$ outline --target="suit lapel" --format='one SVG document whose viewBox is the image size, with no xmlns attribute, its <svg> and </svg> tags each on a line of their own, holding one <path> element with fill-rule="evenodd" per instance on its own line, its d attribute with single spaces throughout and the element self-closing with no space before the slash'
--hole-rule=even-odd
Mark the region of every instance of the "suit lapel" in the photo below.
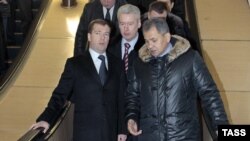
<svg viewBox="0 0 250 141">
<path fill-rule="evenodd" d="M 96 69 L 93 61 L 89 52 L 90 51 L 86 51 L 82 56 L 81 60 L 79 61 L 80 65 L 80 69 L 81 67 L 83 72 L 87 70 L 93 77 L 93 78 L 101 84 L 100 78 Z"/>
<path fill-rule="evenodd" d="M 117 13 L 119 6 L 118 1 L 116 1 L 114 8 L 112 17 L 112 21 L 113 23 L 117 23 Z"/>
<path fill-rule="evenodd" d="M 100 2 L 98 2 L 98 3 L 93 11 L 96 11 L 94 12 L 96 15 L 96 17 L 103 19 L 104 19 L 103 8 Z"/>
<path fill-rule="evenodd" d="M 135 51 L 138 52 L 140 48 L 144 45 L 145 41 L 144 40 L 143 35 L 139 30 L 138 34 L 139 32 L 139 36 L 134 48 Z"/>
<path fill-rule="evenodd" d="M 118 43 L 116 48 L 115 49 L 116 52 L 118 56 L 116 56 L 122 59 L 123 55 L 122 57 L 122 48 L 121 39 Z"/>
<path fill-rule="evenodd" d="M 107 84 L 108 82 L 112 77 L 114 68 L 112 67 L 114 67 L 113 64 L 112 59 L 108 53 L 107 52 L 108 62 L 108 74 L 107 81 L 104 83 Z"/>
<path fill-rule="evenodd" d="M 120 58 L 121 58 L 121 38 L 120 35 L 118 39 L 118 37 L 110 44 L 108 48 L 108 52 L 114 55 L 115 57 Z"/>
</svg>

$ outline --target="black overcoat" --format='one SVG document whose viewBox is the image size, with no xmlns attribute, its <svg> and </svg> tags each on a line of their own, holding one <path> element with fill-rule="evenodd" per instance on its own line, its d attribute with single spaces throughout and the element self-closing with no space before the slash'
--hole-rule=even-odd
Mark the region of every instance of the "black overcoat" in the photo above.
<svg viewBox="0 0 250 141">
<path fill-rule="evenodd" d="M 75 106 L 74 111 L 73 136 L 73 140 L 76 141 L 116 141 L 118 133 L 122 133 L 123 115 L 123 93 L 121 88 L 122 84 L 123 76 L 124 72 L 121 71 L 121 61 L 117 58 L 107 53 L 108 59 L 108 77 L 103 87 L 100 80 L 100 79 L 93 62 L 89 52 L 85 52 L 84 54 L 79 56 L 68 59 L 58 85 L 55 89 L 49 102 L 47 107 L 37 120 L 38 121 L 46 121 L 51 124 L 55 119 L 59 113 L 59 112 L 69 97 Z"/>
</svg>

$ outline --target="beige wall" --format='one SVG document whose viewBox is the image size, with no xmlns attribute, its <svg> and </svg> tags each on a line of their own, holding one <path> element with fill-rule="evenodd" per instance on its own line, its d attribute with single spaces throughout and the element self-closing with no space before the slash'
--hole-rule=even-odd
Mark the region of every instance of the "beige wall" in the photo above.
<svg viewBox="0 0 250 141">
<path fill-rule="evenodd" d="M 198 24 L 200 34 L 203 53 L 205 61 L 220 91 L 225 107 L 229 119 L 232 124 L 250 124 L 250 9 L 246 0 L 198 0 L 195 1 L 196 5 Z M 206 129 L 204 131 L 204 141 L 209 141 L 211 140 Z"/>
<path fill-rule="evenodd" d="M 203 44 L 204 57 L 210 71 L 221 93 L 224 103 L 226 109 L 231 122 L 235 124 L 250 124 L 250 54 L 249 56 L 250 48 L 250 42 L 246 42 L 240 41 L 241 42 L 229 41 L 204 41 Z"/>
</svg>

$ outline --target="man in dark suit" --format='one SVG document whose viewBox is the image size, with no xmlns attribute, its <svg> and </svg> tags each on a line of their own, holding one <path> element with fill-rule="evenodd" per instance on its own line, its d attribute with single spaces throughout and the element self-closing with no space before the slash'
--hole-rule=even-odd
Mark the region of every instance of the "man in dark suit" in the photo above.
<svg viewBox="0 0 250 141">
<path fill-rule="evenodd" d="M 143 14 L 148 11 L 148 7 L 151 2 L 156 0 L 126 0 L 127 2 L 128 3 L 136 6 L 140 9 L 141 13 L 142 14 Z"/>
<path fill-rule="evenodd" d="M 187 21 L 186 20 L 185 14 L 186 16 L 185 10 L 186 12 L 185 7 L 185 0 L 156 0 L 159 1 L 165 2 L 168 8 L 169 15 L 173 17 L 173 13 L 174 14 L 182 19 L 185 32 L 185 36 L 182 37 L 184 37 L 189 40 L 189 41 L 191 44 L 192 48 L 198 51 L 201 56 L 202 56 L 202 52 L 200 47 L 198 46 L 196 41 L 193 36 L 189 28 L 189 25 Z M 173 25 L 170 25 L 170 28 L 172 28 L 171 26 Z"/>
<path fill-rule="evenodd" d="M 139 7 L 142 13 L 143 14 L 148 11 L 150 3 L 154 2 L 155 1 L 163 1 L 165 2 L 170 1 L 171 3 L 170 8 L 171 8 L 173 13 L 179 16 L 184 20 L 185 20 L 185 14 L 186 16 L 185 7 L 185 0 L 125 0 L 129 3 L 135 5 Z"/>
<path fill-rule="evenodd" d="M 161 1 L 166 2 L 167 6 L 168 6 L 169 10 L 170 11 L 174 14 L 178 16 L 184 21 L 186 21 L 186 11 L 185 4 L 185 0 L 158 0 L 156 1 Z"/>
<path fill-rule="evenodd" d="M 106 49 L 109 42 L 109 37 L 111 29 L 107 21 L 99 19 L 96 19 L 90 23 L 88 33 L 89 49 L 84 54 L 70 58 L 66 62 L 65 68 L 58 85 L 54 91 L 46 109 L 39 117 L 36 122 L 31 128 L 35 129 L 39 127 L 44 127 L 44 133 L 49 129 L 49 125 L 54 121 L 68 98 L 75 104 L 74 112 L 73 135 L 73 141 L 84 141 L 82 140 L 91 141 L 126 141 L 126 135 L 122 134 L 124 125 L 123 124 L 123 99 L 122 82 L 124 73 L 121 70 L 121 60 L 106 52 Z"/>
<path fill-rule="evenodd" d="M 87 29 L 88 25 L 92 20 L 97 19 L 104 19 L 109 20 L 112 26 L 112 30 L 111 39 L 116 34 L 120 33 L 115 29 L 118 27 L 117 24 L 117 18 L 116 14 L 119 7 L 126 3 L 122 0 L 97 0 L 90 2 L 85 5 L 77 30 L 75 39 L 74 52 L 74 56 L 80 55 L 81 54 L 85 51 L 87 44 Z"/>
<path fill-rule="evenodd" d="M 157 18 L 161 18 L 166 19 L 166 21 L 168 24 L 170 31 L 171 34 L 174 35 L 178 35 L 183 37 L 186 38 L 186 35 L 183 21 L 182 20 L 180 17 L 168 11 L 168 9 L 165 2 L 159 1 L 155 1 L 151 3 L 149 7 L 149 10 L 146 15 L 145 13 L 144 21 L 148 19 Z"/>
<path fill-rule="evenodd" d="M 138 7 L 130 4 L 126 4 L 122 6 L 118 9 L 118 11 L 117 15 L 118 19 L 120 32 L 121 35 L 112 43 L 110 44 L 115 44 L 109 48 L 108 47 L 108 51 L 115 55 L 115 56 L 123 59 L 125 71 L 127 71 L 128 67 L 128 65 L 132 63 L 133 59 L 138 53 L 139 48 L 144 44 L 144 41 L 143 36 L 139 30 L 141 26 L 140 13 L 140 11 Z"/>
</svg>

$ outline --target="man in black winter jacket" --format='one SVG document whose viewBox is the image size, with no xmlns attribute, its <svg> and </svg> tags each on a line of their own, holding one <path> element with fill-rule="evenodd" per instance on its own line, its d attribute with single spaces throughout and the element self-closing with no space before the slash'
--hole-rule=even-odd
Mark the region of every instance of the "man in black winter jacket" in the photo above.
<svg viewBox="0 0 250 141">
<path fill-rule="evenodd" d="M 133 135 L 138 137 L 138 141 L 182 141 L 187 140 L 198 141 L 202 140 L 201 136 L 202 130 L 200 123 L 199 111 L 197 106 L 198 98 L 200 99 L 204 109 L 211 119 L 214 131 L 217 131 L 217 125 L 224 124 L 228 124 L 227 116 L 217 87 L 200 55 L 190 47 L 189 41 L 179 36 L 170 35 L 168 26 L 165 20 L 161 19 L 151 19 L 143 23 L 143 33 L 146 44 L 139 50 L 139 57 L 134 60 L 132 65 L 128 71 L 128 80 L 129 82 L 126 95 L 126 119 L 129 132 Z"/>
</svg>

